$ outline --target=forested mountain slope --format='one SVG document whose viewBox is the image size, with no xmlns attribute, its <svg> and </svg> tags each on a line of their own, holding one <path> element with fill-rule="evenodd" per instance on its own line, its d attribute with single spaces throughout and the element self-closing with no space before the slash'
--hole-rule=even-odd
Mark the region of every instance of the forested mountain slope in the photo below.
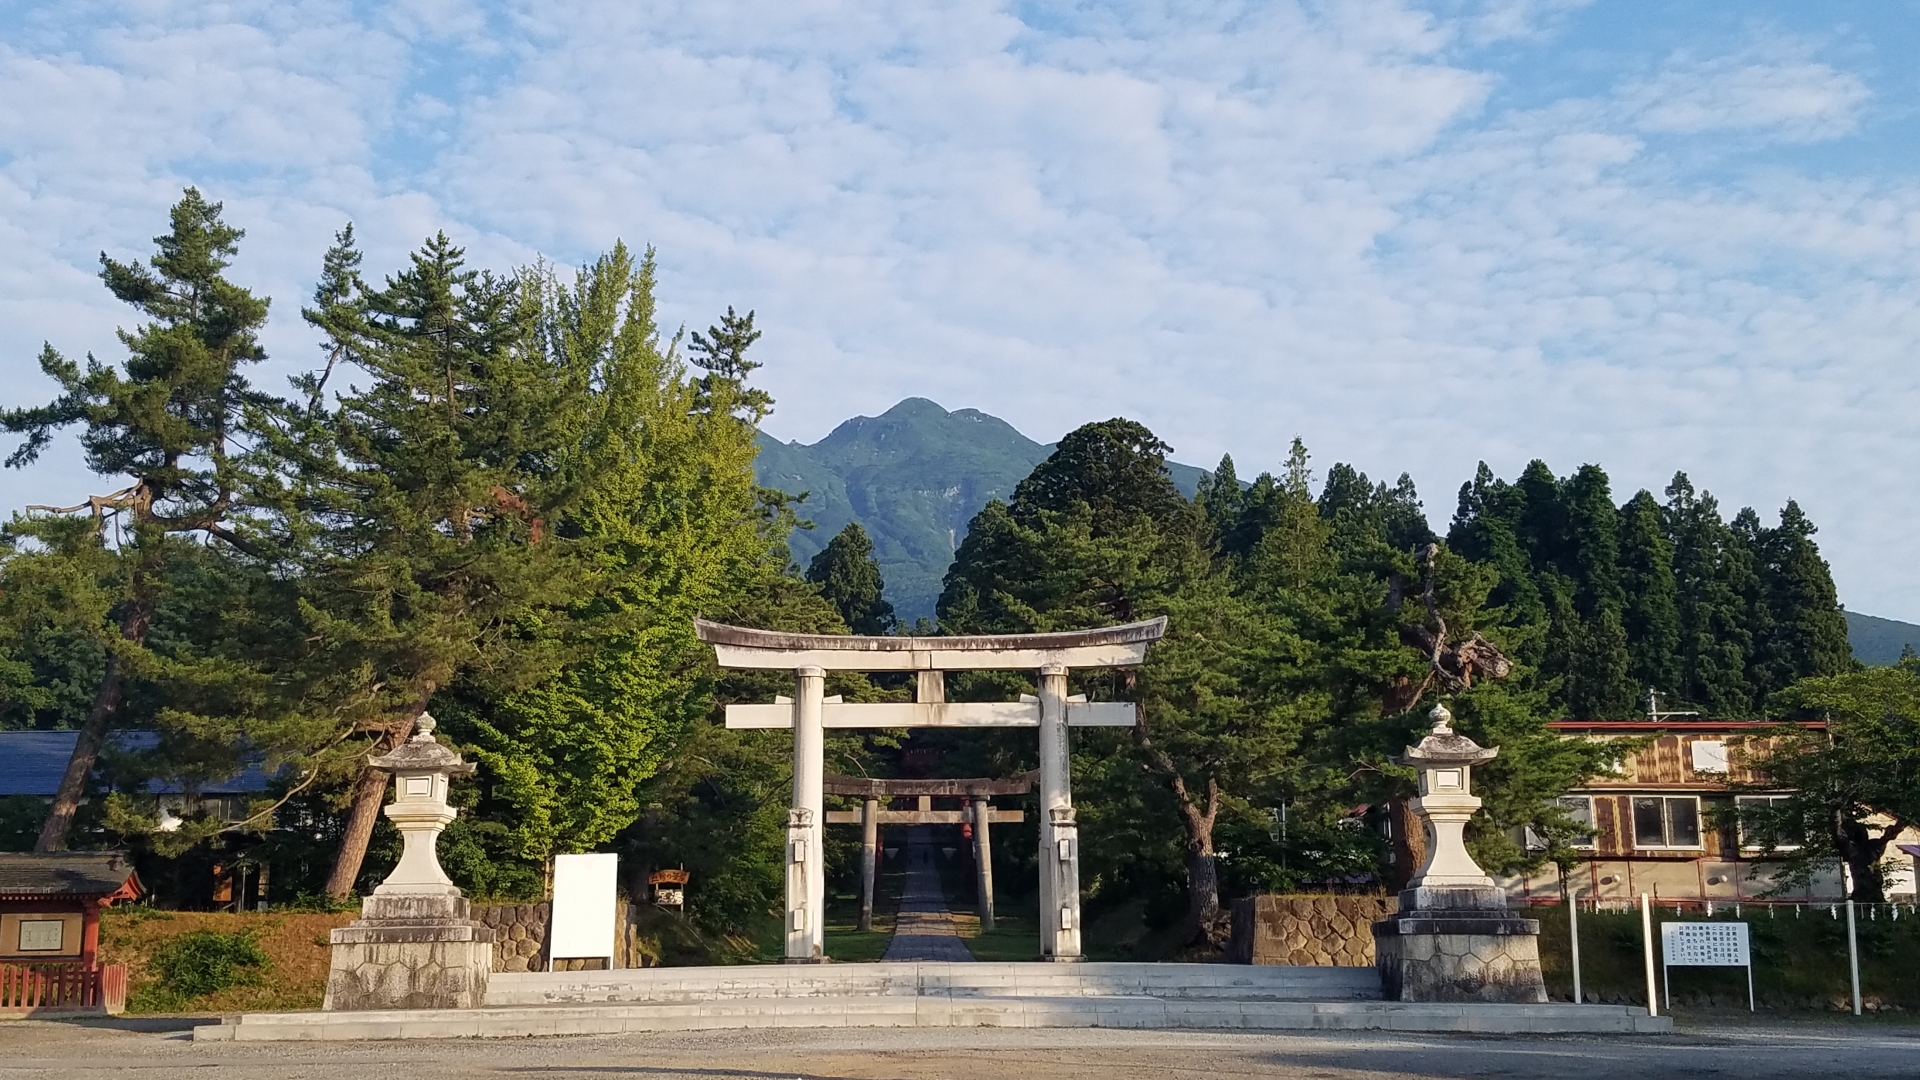
<svg viewBox="0 0 1920 1080">
<path fill-rule="evenodd" d="M 932 615 L 944 575 L 972 517 L 993 498 L 1004 499 L 1054 448 L 1028 438 L 1004 421 L 972 409 L 949 411 L 924 398 L 907 398 L 877 417 L 853 417 L 815 444 L 785 443 L 761 435 L 756 470 L 761 485 L 807 498 L 797 509 L 815 528 L 795 531 L 790 541 L 794 558 L 803 568 L 848 522 L 858 522 L 870 534 L 886 585 L 886 595 L 904 625 Z M 1168 463 L 1174 481 L 1189 498 L 1196 491 L 1203 469 Z"/>
<path fill-rule="evenodd" d="M 1848 624 L 1849 636 L 1854 655 L 1862 662 L 1871 665 L 1891 664 L 1899 660 L 1905 647 L 1910 645 L 1916 650 L 1920 650 L 1920 625 L 1913 624 L 1847 611 L 1845 615 Z"/>
</svg>

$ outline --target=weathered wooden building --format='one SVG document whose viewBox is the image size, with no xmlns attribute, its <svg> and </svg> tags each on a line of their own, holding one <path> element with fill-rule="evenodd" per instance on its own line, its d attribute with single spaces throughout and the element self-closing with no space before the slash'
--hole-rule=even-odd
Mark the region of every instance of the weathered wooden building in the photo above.
<svg viewBox="0 0 1920 1080">
<path fill-rule="evenodd" d="M 1766 782 L 1747 767 L 1758 747 L 1777 725 L 1772 722 L 1666 717 L 1658 720 L 1560 721 L 1550 725 L 1567 738 L 1640 740 L 1616 773 L 1594 777 L 1562 799 L 1570 815 L 1592 829 L 1571 845 L 1586 857 L 1569 876 L 1568 884 L 1582 897 L 1625 903 L 1644 893 L 1670 900 L 1740 902 L 1760 899 L 1773 888 L 1785 846 L 1766 851 L 1731 820 L 1738 802 L 1780 798 L 1763 790 L 1734 793 L 1734 786 Z M 1559 900 L 1561 887 L 1557 868 L 1548 868 L 1504 883 L 1516 899 Z M 1842 897 L 1838 870 L 1777 898 L 1787 900 L 1828 900 Z M 1886 885 L 1890 896 L 1912 898 L 1915 886 L 1911 860 L 1889 847 L 1895 858 Z M 1821 731 L 1825 723 L 1807 722 L 1803 727 Z"/>
</svg>

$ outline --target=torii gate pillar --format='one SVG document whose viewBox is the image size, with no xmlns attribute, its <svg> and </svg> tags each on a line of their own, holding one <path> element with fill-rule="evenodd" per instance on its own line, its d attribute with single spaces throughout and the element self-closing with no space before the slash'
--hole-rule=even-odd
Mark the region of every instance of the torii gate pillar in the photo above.
<svg viewBox="0 0 1920 1080">
<path fill-rule="evenodd" d="M 824 732 L 823 725 L 824 669 L 807 665 L 797 669 L 794 707 L 793 784 L 787 853 L 787 918 L 784 959 L 788 962 L 810 963 L 824 960 L 825 885 L 824 860 Z"/>
<path fill-rule="evenodd" d="M 1080 896 L 1076 844 L 1070 785 L 1070 750 L 1067 720 L 1067 667 L 1058 664 L 1042 667 L 1039 672 L 1040 735 L 1039 742 L 1040 805 L 1039 826 L 1041 943 L 1043 960 L 1080 961 Z"/>
</svg>

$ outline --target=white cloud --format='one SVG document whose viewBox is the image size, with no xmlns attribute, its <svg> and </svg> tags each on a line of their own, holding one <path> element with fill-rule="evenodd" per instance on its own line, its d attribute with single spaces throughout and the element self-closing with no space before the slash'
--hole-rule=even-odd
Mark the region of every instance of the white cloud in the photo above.
<svg viewBox="0 0 1920 1080">
<path fill-rule="evenodd" d="M 1781 55 L 1778 47 L 1736 55 L 1696 59 L 1684 56 L 1676 57 L 1654 77 L 1624 88 L 1623 104 L 1633 111 L 1638 126 L 1645 131 L 1686 135 L 1720 132 L 1768 131 L 1775 137 L 1809 142 L 1836 138 L 1853 133 L 1871 93 L 1860 77 L 1818 62 Z"/>
<path fill-rule="evenodd" d="M 1860 78 L 1780 45 L 1681 54 L 1609 94 L 1487 116 L 1497 73 L 1469 68 L 1450 51 L 1461 41 L 1538 40 L 1570 4 L 1488 4 L 1450 18 L 1387 1 L 1074 7 L 1032 24 L 985 0 L 902 7 L 826 3 L 642 4 L 578 0 L 487 11 L 465 4 L 415 4 L 363 23 L 350 8 L 153 8 L 125 27 L 78 26 L 0 55 L 0 243 L 20 254 L 0 270 L 0 350 L 25 359 L 43 338 L 109 355 L 116 312 L 91 277 L 94 251 L 140 251 L 183 181 L 200 180 L 250 232 L 241 275 L 277 297 L 271 347 L 289 368 L 312 348 L 294 316 L 332 229 L 354 217 L 379 269 L 441 225 L 487 263 L 586 258 L 619 237 L 661 248 L 665 316 L 703 327 L 727 304 L 759 309 L 778 435 L 814 439 L 839 420 L 914 394 L 997 413 L 1041 439 L 1110 414 L 1142 418 L 1197 463 L 1231 449 L 1245 471 L 1277 461 L 1300 431 L 1324 464 L 1345 458 L 1378 475 L 1411 469 L 1439 518 L 1478 458 L 1509 474 L 1537 455 L 1564 471 L 1590 459 L 1608 465 L 1624 495 L 1684 467 L 1729 502 L 1774 507 L 1796 494 L 1820 523 L 1848 602 L 1866 611 L 1920 618 L 1920 580 L 1890 558 L 1917 506 L 1898 479 L 1917 462 L 1900 438 L 1920 393 L 1905 357 L 1920 328 L 1920 188 L 1909 178 L 1808 179 L 1787 169 L 1710 185 L 1677 177 L 1666 143 L 1715 131 L 1775 144 L 1858 131 L 1867 99 Z M 14 378 L 2 393 L 17 402 L 41 396 L 33 378 Z M 9 477 L 0 492 L 43 494 L 39 477 Z"/>
</svg>

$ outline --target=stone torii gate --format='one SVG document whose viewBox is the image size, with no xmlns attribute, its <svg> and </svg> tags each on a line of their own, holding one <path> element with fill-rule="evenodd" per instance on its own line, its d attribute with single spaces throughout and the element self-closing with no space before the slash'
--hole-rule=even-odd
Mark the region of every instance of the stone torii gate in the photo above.
<svg viewBox="0 0 1920 1080">
<path fill-rule="evenodd" d="M 861 865 L 861 907 L 857 929 L 870 932 L 877 870 L 878 825 L 884 824 L 957 824 L 972 825 L 980 928 L 991 931 L 995 926 L 990 833 L 991 823 L 1012 824 L 1024 822 L 1024 811 L 993 809 L 990 800 L 993 795 L 1019 795 L 1031 792 L 1036 773 L 1028 772 L 1013 780 L 967 779 L 858 778 L 827 774 L 822 788 L 826 794 L 857 796 L 864 800 L 860 811 L 826 811 L 826 824 L 862 824 L 863 830 Z M 969 801 L 963 810 L 933 810 L 931 798 L 957 796 Z M 913 810 L 882 809 L 880 803 L 898 797 L 916 797 L 919 805 Z"/>
<path fill-rule="evenodd" d="M 796 688 L 792 701 L 727 706 L 729 728 L 791 729 L 794 733 L 793 797 L 787 826 L 785 959 L 792 963 L 824 960 L 824 728 L 987 727 L 1038 728 L 1040 801 L 1039 840 L 1041 949 L 1043 960 L 1081 960 L 1077 830 L 1069 783 L 1069 726 L 1135 726 L 1138 712 L 1134 703 L 1069 700 L 1068 673 L 1075 668 L 1132 667 L 1143 662 L 1148 645 L 1164 636 L 1165 617 L 1108 628 L 1057 633 L 936 637 L 902 637 L 790 634 L 694 620 L 698 639 L 713 646 L 723 668 L 794 671 Z M 1037 699 L 987 703 L 947 703 L 944 678 L 946 671 L 1023 669 L 1037 672 Z M 918 673 L 914 703 L 845 703 L 824 697 L 824 676 L 829 671 Z"/>
</svg>

